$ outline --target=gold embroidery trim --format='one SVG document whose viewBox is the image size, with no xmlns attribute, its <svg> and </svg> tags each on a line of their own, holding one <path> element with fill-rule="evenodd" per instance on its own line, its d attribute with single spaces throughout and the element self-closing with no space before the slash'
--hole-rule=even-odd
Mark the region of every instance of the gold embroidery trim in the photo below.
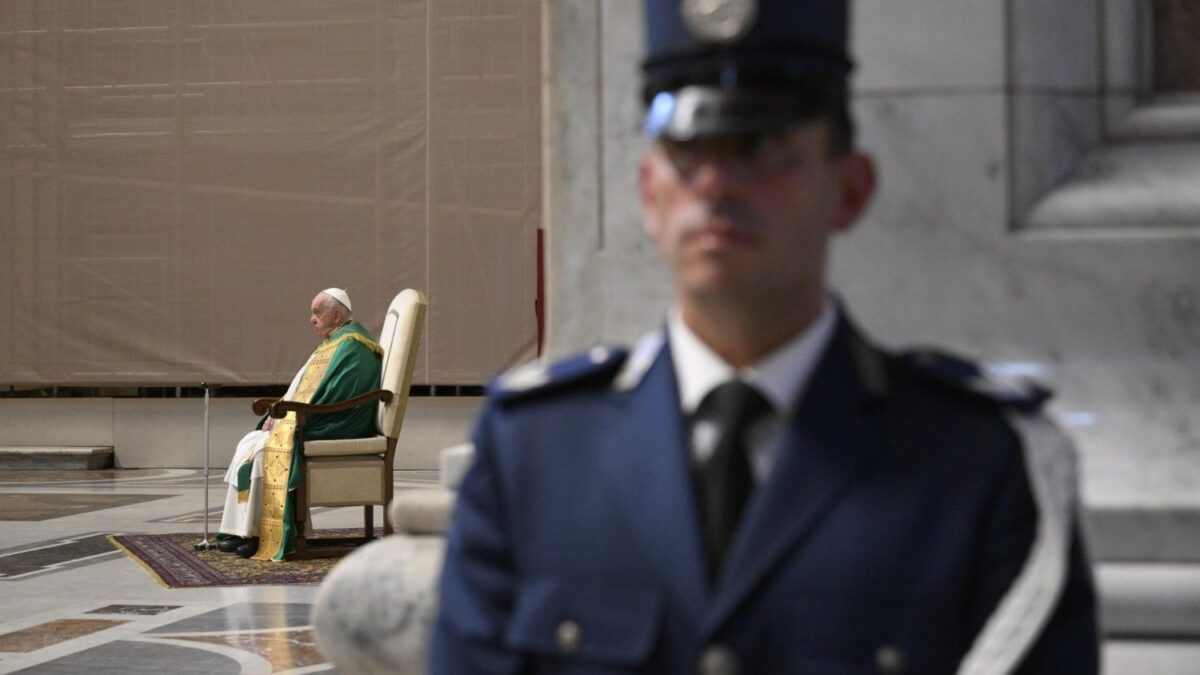
<svg viewBox="0 0 1200 675">
<path fill-rule="evenodd" d="M 372 351 L 382 356 L 384 350 L 379 344 L 362 335 L 355 333 L 348 333 L 332 341 L 323 344 L 317 347 L 313 354 L 334 350 L 343 343 L 350 340 L 358 342 L 362 344 Z"/>
<path fill-rule="evenodd" d="M 289 412 L 286 417 L 278 421 L 272 430 L 264 449 L 264 466 L 262 506 L 260 521 L 260 544 L 254 559 L 269 560 L 279 551 L 282 544 L 285 510 L 295 430 L 295 412 Z M 303 403 L 308 403 L 326 373 L 334 351 L 323 344 L 311 357 L 299 384 L 294 400 Z M 331 343 L 334 347 L 343 340 Z"/>
</svg>

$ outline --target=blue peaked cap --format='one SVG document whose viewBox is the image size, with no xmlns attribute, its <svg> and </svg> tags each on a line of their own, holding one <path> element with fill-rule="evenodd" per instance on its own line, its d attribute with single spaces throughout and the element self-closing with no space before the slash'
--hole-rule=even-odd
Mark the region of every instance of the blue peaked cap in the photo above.
<svg viewBox="0 0 1200 675">
<path fill-rule="evenodd" d="M 849 30 L 849 0 L 644 0 L 647 47 L 643 68 L 645 98 L 649 101 L 659 92 L 696 84 L 718 84 L 733 89 L 747 81 L 783 82 L 810 77 L 846 78 L 854 66 L 848 52 Z M 697 29 L 684 14 L 700 11 L 747 13 L 752 17 L 734 37 L 715 38 Z"/>
</svg>

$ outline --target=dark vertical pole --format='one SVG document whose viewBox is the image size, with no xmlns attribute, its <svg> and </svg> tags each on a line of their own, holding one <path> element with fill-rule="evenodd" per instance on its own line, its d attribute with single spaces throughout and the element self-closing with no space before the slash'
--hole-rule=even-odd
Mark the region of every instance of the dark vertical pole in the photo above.
<svg viewBox="0 0 1200 675">
<path fill-rule="evenodd" d="M 209 536 L 209 425 L 210 392 L 223 385 L 203 381 L 200 385 L 204 392 L 204 458 L 203 479 L 204 503 L 202 517 L 204 524 L 204 539 L 194 546 L 195 550 L 206 550 L 214 547 L 215 543 L 210 543 Z"/>
<path fill-rule="evenodd" d="M 537 339 L 537 356 L 542 356 L 543 348 L 545 322 L 544 267 L 544 229 L 538 227 L 536 245 L 536 289 L 535 308 Z"/>
</svg>

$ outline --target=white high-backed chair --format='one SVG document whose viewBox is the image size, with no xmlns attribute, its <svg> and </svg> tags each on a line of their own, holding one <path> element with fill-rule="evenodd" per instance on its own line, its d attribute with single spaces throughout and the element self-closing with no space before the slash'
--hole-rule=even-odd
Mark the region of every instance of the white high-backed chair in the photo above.
<svg viewBox="0 0 1200 675">
<path fill-rule="evenodd" d="M 297 492 L 296 514 L 297 536 L 295 558 L 339 556 L 374 537 L 373 509 L 376 504 L 384 507 L 384 535 L 391 535 L 393 528 L 386 507 L 393 498 L 393 466 L 398 437 L 401 430 L 423 327 L 427 300 L 419 290 L 407 289 L 395 296 L 388 309 L 380 336 L 380 344 L 384 351 L 380 388 L 341 402 L 319 405 L 263 399 L 254 402 L 254 412 L 282 419 L 290 411 L 296 412 L 296 432 L 301 440 L 303 485 Z M 377 436 L 358 439 L 303 441 L 304 426 L 308 414 L 336 412 L 378 401 Z M 305 524 L 312 506 L 358 506 L 364 506 L 364 536 L 355 538 L 305 538 Z"/>
</svg>

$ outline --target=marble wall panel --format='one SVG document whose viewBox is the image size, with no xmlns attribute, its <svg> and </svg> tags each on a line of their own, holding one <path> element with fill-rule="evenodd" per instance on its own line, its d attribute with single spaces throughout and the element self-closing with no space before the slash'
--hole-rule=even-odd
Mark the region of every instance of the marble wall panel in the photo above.
<svg viewBox="0 0 1200 675">
<path fill-rule="evenodd" d="M 113 408 L 111 399 L 95 398 L 91 399 L 0 399 L 0 445 L 19 446 L 113 446 L 114 442 L 112 418 Z"/>
<path fill-rule="evenodd" d="M 394 460 L 394 468 L 398 470 L 438 470 L 441 450 L 464 443 L 468 439 L 483 399 L 476 397 L 410 397 Z"/>
<path fill-rule="evenodd" d="M 116 465 L 121 468 L 160 467 L 201 468 L 204 460 L 204 399 L 14 399 L 0 400 L 0 445 L 113 445 Z M 481 401 L 475 397 L 411 397 L 396 457 L 396 469 L 437 470 L 440 449 L 465 441 Z M 230 460 L 237 441 L 258 422 L 250 410 L 251 398 L 214 398 L 209 403 L 209 458 L 211 468 L 224 468 Z"/>
<path fill-rule="evenodd" d="M 550 37 L 547 100 L 547 172 L 555 187 L 547 191 L 549 310 L 547 352 L 556 357 L 601 343 L 628 342 L 658 322 L 669 295 L 654 248 L 643 232 L 636 196 L 637 162 L 646 146 L 640 135 L 642 109 L 638 71 L 643 39 L 640 3 L 629 1 L 570 0 L 549 5 L 546 15 Z"/>
<path fill-rule="evenodd" d="M 842 254 L 834 274 L 860 321 L 891 344 L 933 343 L 986 360 L 1016 364 L 1035 372 L 1059 391 L 1050 409 L 1061 418 L 1080 446 L 1085 500 L 1091 505 L 1111 507 L 1200 508 L 1200 425 L 1194 417 L 1200 401 L 1200 289 L 1193 262 L 1200 258 L 1200 238 L 1148 238 L 1040 240 L 1006 233 L 999 227 L 996 235 L 960 245 L 951 237 L 918 242 L 866 230 Z"/>
<path fill-rule="evenodd" d="M 1091 504 L 1176 506 L 1200 504 L 1200 426 L 1193 419 L 1200 395 L 1200 291 L 1193 261 L 1200 260 L 1200 238 L 1164 238 L 1132 231 L 1119 238 L 1037 239 L 1011 229 L 1006 214 L 1007 159 L 1002 97 L 864 97 L 856 105 L 865 147 L 878 157 L 881 191 L 865 222 L 834 246 L 833 280 L 862 324 L 890 344 L 939 344 L 958 352 L 1035 369 L 1061 391 L 1054 406 L 1082 447 L 1086 497 Z M 1026 170 L 1039 168 L 1034 160 L 1024 157 Z M 1061 114 L 1070 118 L 1070 98 Z"/>
<path fill-rule="evenodd" d="M 202 398 L 188 399 L 112 399 L 115 464 L 119 467 L 202 467 L 204 462 L 204 403 Z M 209 405 L 209 460 L 211 468 L 222 469 L 228 465 L 237 443 L 246 432 L 254 428 L 257 421 L 250 408 L 251 399 L 212 398 Z"/>
<path fill-rule="evenodd" d="M 641 84 L 638 72 L 644 39 L 643 26 L 636 12 L 619 11 L 622 5 L 638 4 L 625 0 L 602 5 L 604 48 L 600 59 L 604 74 L 600 92 L 603 116 L 604 140 L 601 150 L 603 162 L 602 187 L 604 253 L 618 266 L 623 259 L 632 258 L 635 263 L 654 263 L 653 245 L 644 235 L 636 191 L 639 159 L 648 146 L 641 133 L 644 110 L 640 94 Z"/>
<path fill-rule="evenodd" d="M 1007 167 L 1002 94 L 981 94 L 969 96 L 886 96 L 861 98 L 854 107 L 862 131 L 861 146 L 876 158 L 880 188 L 866 216 L 853 231 L 833 241 L 832 284 L 843 293 L 852 308 L 870 327 L 879 327 L 880 338 L 926 343 L 940 337 L 927 327 L 945 325 L 950 314 L 971 313 L 970 318 L 959 318 L 965 325 L 978 326 L 970 337 L 988 342 L 991 323 L 986 309 L 1002 294 L 1007 244 L 1005 234 Z"/>
<path fill-rule="evenodd" d="M 1118 138 L 1125 133 L 1125 123 L 1138 107 L 1138 98 L 1134 93 L 1107 93 L 1104 98 L 1104 134 L 1106 138 L 1111 139 Z"/>
<path fill-rule="evenodd" d="M 1011 196 L 1012 218 L 1016 227 L 1020 227 L 1036 203 L 1055 187 L 1067 180 L 1089 150 L 1100 142 L 1102 135 L 1102 98 L 1093 94 L 1074 94 L 1039 93 L 1035 94 L 1015 94 L 1010 98 L 1011 114 L 1012 191 Z"/>
<path fill-rule="evenodd" d="M 1091 503 L 1121 507 L 1133 505 L 1200 508 L 1200 425 L 1194 413 L 1200 406 L 1200 278 L 1195 274 L 1195 261 L 1200 259 L 1200 238 L 1125 238 L 1099 241 L 1082 237 L 1062 241 L 1028 244 L 1027 266 L 1058 282 L 1054 291 L 1037 298 L 1048 318 L 1060 318 L 1046 325 L 1059 359 L 1053 377 L 1060 390 L 1059 409 L 1082 413 L 1074 430 L 1084 452 L 1085 494 Z"/>
<path fill-rule="evenodd" d="M 853 47 L 859 67 L 855 85 L 859 91 L 982 89 L 998 90 L 1005 85 L 1005 3 L 992 0 L 905 0 L 858 0 L 853 7 Z"/>
<path fill-rule="evenodd" d="M 113 421 L 117 465 L 124 467 L 198 467 L 203 465 L 203 405 L 200 399 L 166 400 L 140 399 L 115 399 Z M 440 449 L 463 442 L 467 438 L 481 399 L 473 397 L 410 397 L 397 449 L 395 468 L 402 470 L 437 470 Z M 258 422 L 250 410 L 251 399 L 234 399 L 213 399 L 210 409 L 210 467 L 223 470 L 231 459 L 237 441 Z"/>
<path fill-rule="evenodd" d="M 644 38 L 643 26 L 638 12 L 621 12 L 618 3 L 603 4 L 605 23 L 605 48 L 603 53 L 605 129 L 603 187 L 605 247 L 602 253 L 604 312 L 602 323 L 589 335 L 583 335 L 574 349 L 582 349 L 598 343 L 630 343 L 660 323 L 663 309 L 670 302 L 670 288 L 654 243 L 645 235 L 637 192 L 638 163 L 649 145 L 641 136 L 643 113 L 638 72 Z"/>
<path fill-rule="evenodd" d="M 601 69 L 598 57 L 601 47 L 601 14 L 596 0 L 565 0 L 547 4 L 545 11 L 545 98 L 544 143 L 546 177 L 554 177 L 545 194 L 546 236 L 547 308 L 547 342 L 552 352 L 556 345 L 578 344 L 593 330 L 595 314 L 603 314 L 601 271 L 594 258 L 602 248 L 601 119 Z"/>
<path fill-rule="evenodd" d="M 1094 92 L 1099 88 L 1100 68 L 1100 0 L 1013 0 L 1009 5 L 1011 85 L 1018 90 L 1056 90 Z"/>
<path fill-rule="evenodd" d="M 1143 8 L 1146 3 L 1141 0 L 1105 0 L 1103 4 L 1104 18 L 1104 82 L 1110 92 L 1119 91 L 1128 92 L 1136 90 L 1142 82 L 1142 59 L 1139 50 L 1145 16 Z"/>
</svg>

